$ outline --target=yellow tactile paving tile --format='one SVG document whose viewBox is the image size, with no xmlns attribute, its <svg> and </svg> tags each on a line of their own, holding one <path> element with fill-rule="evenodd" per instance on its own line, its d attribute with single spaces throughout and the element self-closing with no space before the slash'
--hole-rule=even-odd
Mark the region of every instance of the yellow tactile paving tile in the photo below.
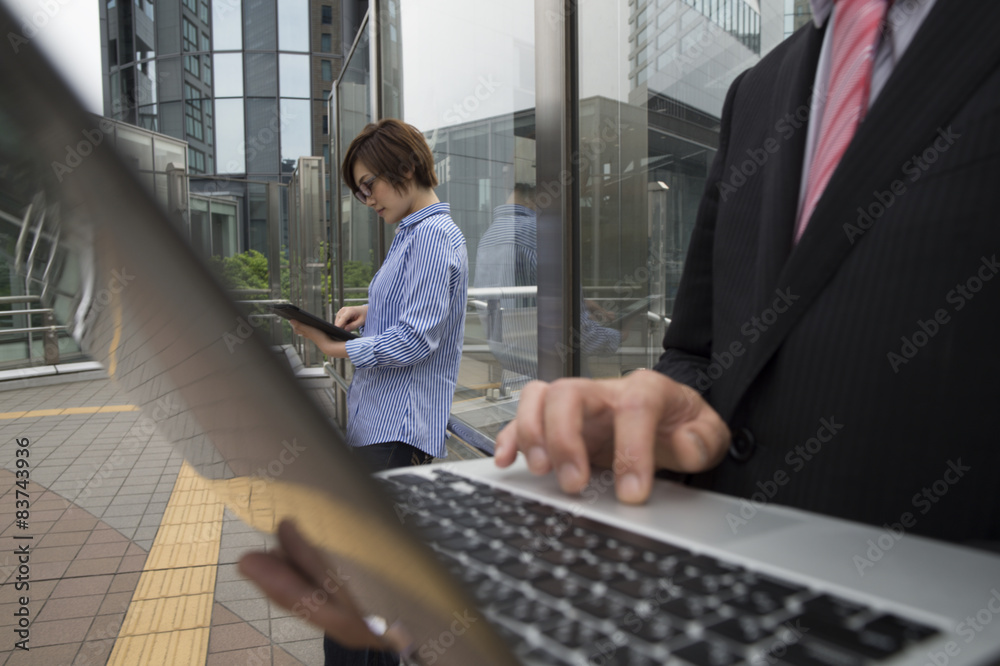
<svg viewBox="0 0 1000 666">
<path fill-rule="evenodd" d="M 132 601 L 120 632 L 119 639 L 123 636 L 170 632 L 207 627 L 211 625 L 211 611 L 214 593 L 185 596 L 171 596 L 155 599 Z"/>
<path fill-rule="evenodd" d="M 181 569 L 171 569 L 159 571 L 150 571 L 148 576 L 142 576 L 133 595 L 133 601 L 156 599 L 170 595 L 192 595 L 201 594 L 210 582 L 214 583 L 214 567 L 188 567 Z"/>
<path fill-rule="evenodd" d="M 104 413 L 129 412 L 139 411 L 138 407 L 134 405 L 108 405 L 110 406 L 92 407 L 79 407 L 55 409 L 45 409 L 9 412 L 0 412 L 0 420 L 9 420 L 21 418 L 30 418 L 50 416 L 73 415 Z"/>
<path fill-rule="evenodd" d="M 109 666 L 122 666 L 143 663 L 189 664 L 204 663 L 207 657 L 209 632 L 222 529 L 223 505 L 188 464 L 184 462 L 179 474 L 113 650 L 108 662 Z"/>
<path fill-rule="evenodd" d="M 108 664 L 205 664 L 208 649 L 209 627 L 190 630 L 134 636 L 119 638 Z"/>
</svg>

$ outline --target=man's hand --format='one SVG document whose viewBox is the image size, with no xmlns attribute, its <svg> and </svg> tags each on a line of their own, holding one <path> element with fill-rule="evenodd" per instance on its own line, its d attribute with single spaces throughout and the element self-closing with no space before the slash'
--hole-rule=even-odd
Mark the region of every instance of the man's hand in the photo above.
<svg viewBox="0 0 1000 666">
<path fill-rule="evenodd" d="M 343 646 L 352 649 L 371 648 L 401 652 L 407 648 L 409 640 L 401 628 L 392 626 L 381 639 L 373 634 L 349 595 L 342 581 L 333 579 L 320 550 L 305 540 L 291 521 L 285 520 L 279 526 L 277 531 L 281 550 L 274 552 L 253 552 L 245 554 L 239 561 L 239 571 L 264 591 L 271 600 L 318 627 Z"/>
<path fill-rule="evenodd" d="M 720 462 L 728 449 L 731 437 L 729 430 L 716 411 L 693 389 L 654 371 L 638 371 L 625 378 L 610 380 L 562 379 L 550 384 L 538 381 L 531 382 L 522 390 L 517 417 L 496 436 L 495 463 L 503 468 L 513 463 L 519 450 L 524 453 L 530 470 L 537 475 L 556 471 L 560 487 L 567 493 L 579 493 L 589 481 L 591 464 L 613 469 L 616 476 L 616 490 L 619 501 L 642 504 L 648 498 L 654 472 L 661 468 L 690 473 L 708 470 Z"/>
<path fill-rule="evenodd" d="M 353 331 L 362 326 L 365 322 L 368 309 L 368 304 L 359 306 L 349 306 L 341 308 L 336 314 L 334 324 L 349 331 Z"/>
</svg>

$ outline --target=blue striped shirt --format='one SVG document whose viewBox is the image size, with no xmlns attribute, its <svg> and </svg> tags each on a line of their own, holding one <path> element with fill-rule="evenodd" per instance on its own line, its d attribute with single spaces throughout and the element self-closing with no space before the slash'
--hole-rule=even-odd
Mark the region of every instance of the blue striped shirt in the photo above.
<svg viewBox="0 0 1000 666">
<path fill-rule="evenodd" d="M 347 354 L 356 367 L 348 397 L 348 441 L 353 447 L 400 440 L 436 457 L 445 457 L 446 425 L 453 398 L 462 351 L 468 280 L 468 262 L 464 236 L 450 217 L 450 206 L 438 202 L 402 219 L 383 264 L 369 285 L 369 307 L 364 326 L 364 337 L 346 343 Z"/>
</svg>

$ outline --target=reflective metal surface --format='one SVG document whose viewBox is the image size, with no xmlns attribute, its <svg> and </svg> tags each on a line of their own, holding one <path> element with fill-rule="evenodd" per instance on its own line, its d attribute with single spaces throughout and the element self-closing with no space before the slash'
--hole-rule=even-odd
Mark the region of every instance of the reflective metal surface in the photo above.
<svg viewBox="0 0 1000 666">
<path fill-rule="evenodd" d="M 324 547 L 364 609 L 406 626 L 418 645 L 445 632 L 456 614 L 474 607 L 438 565 L 431 552 L 402 528 L 395 514 L 285 366 L 281 365 L 128 169 L 115 156 L 102 133 L 30 44 L 0 60 L 0 195 L 2 250 L 27 278 L 29 287 L 70 331 L 83 348 L 123 388 L 235 512 L 260 530 L 272 531 L 282 518 L 293 517 L 310 539 Z M 485 622 L 477 622 L 436 662 L 451 664 L 515 663 Z M 5 9 L 0 8 L 0 33 L 16 30 Z"/>
</svg>

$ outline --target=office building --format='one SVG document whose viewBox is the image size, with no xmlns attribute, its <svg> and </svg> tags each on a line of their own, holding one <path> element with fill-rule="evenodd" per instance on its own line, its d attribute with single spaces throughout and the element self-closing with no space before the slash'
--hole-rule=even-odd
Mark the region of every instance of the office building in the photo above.
<svg viewBox="0 0 1000 666">
<path fill-rule="evenodd" d="M 241 217 L 238 250 L 255 249 L 266 252 L 266 182 L 287 182 L 299 156 L 311 155 L 329 157 L 329 121 L 325 103 L 367 3 L 360 0 L 151 0 L 100 0 L 105 116 L 187 141 L 189 170 L 192 176 L 191 191 L 234 197 L 240 201 Z"/>
</svg>

